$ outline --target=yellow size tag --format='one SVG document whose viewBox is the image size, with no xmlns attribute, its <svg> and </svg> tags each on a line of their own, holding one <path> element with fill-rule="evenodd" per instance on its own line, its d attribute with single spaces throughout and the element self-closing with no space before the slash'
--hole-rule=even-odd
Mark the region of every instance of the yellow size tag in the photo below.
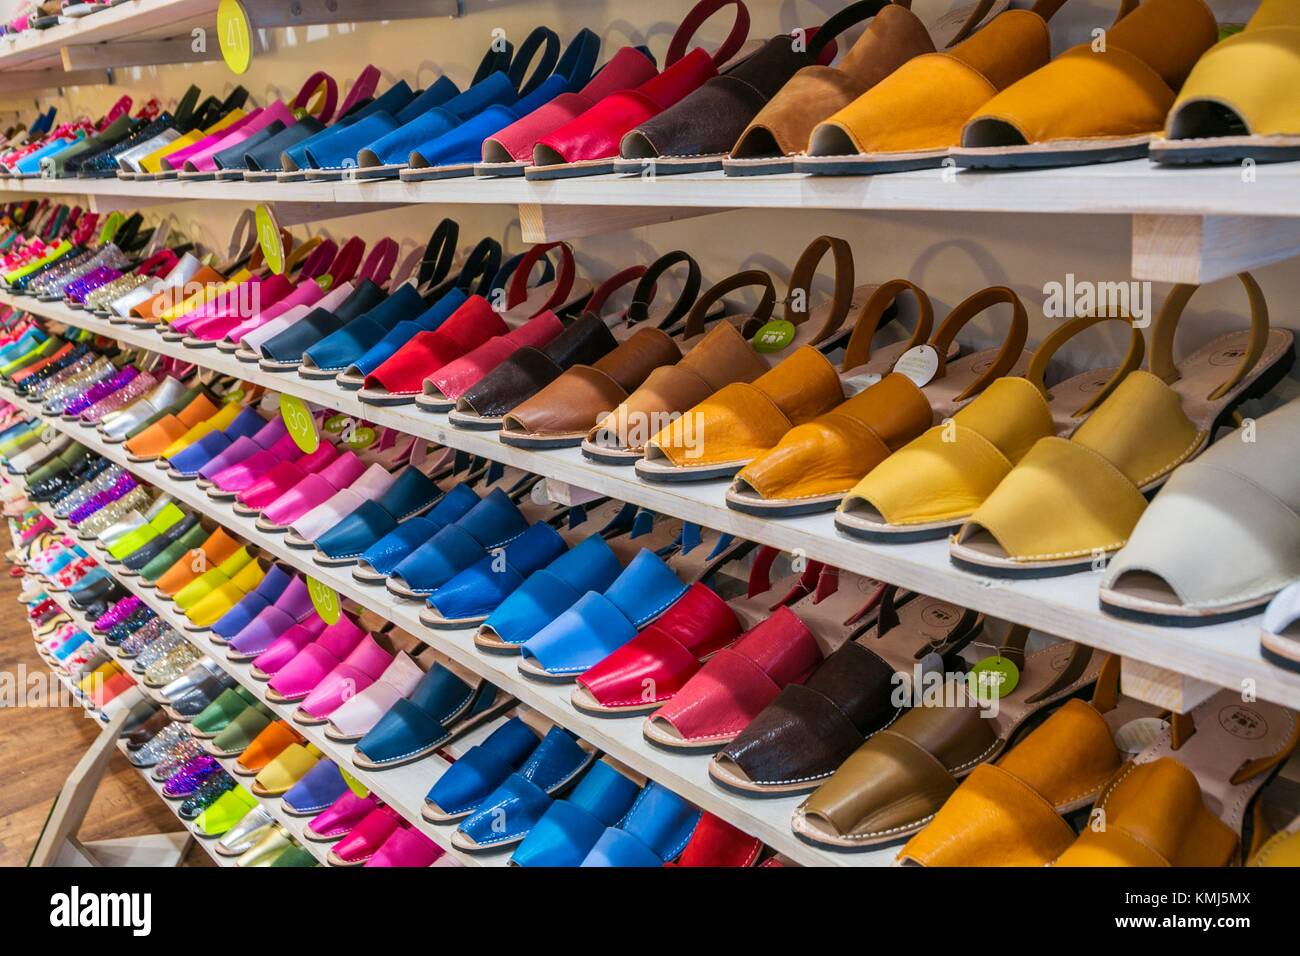
<svg viewBox="0 0 1300 956">
<path fill-rule="evenodd" d="M 296 396 L 282 395 L 280 399 L 280 413 L 288 431 L 299 448 L 305 453 L 309 454 L 315 451 L 319 445 L 319 438 L 314 417 L 306 404 Z"/>
<path fill-rule="evenodd" d="M 283 273 L 285 257 L 281 228 L 273 211 L 266 204 L 258 204 L 255 211 L 255 218 L 259 243 L 265 262 L 273 273 L 278 275 Z"/>
<path fill-rule="evenodd" d="M 328 625 L 333 625 L 339 620 L 341 612 L 338 594 L 334 590 L 312 578 L 307 577 L 307 586 L 313 606 L 324 622 Z"/>
<path fill-rule="evenodd" d="M 217 11 L 217 22 L 219 42 L 223 58 L 231 71 L 237 74 L 244 74 L 251 64 L 252 54 L 252 29 L 247 13 L 239 0 L 220 0 Z"/>
</svg>

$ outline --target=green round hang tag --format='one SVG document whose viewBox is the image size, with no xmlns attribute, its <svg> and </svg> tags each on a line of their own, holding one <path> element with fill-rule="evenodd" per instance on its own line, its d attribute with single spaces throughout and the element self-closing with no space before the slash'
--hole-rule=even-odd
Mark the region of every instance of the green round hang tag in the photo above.
<svg viewBox="0 0 1300 956">
<path fill-rule="evenodd" d="M 377 434 L 374 429 L 367 426 L 360 426 L 355 428 L 350 438 L 346 439 L 344 443 L 346 446 L 355 451 L 359 451 L 368 448 L 374 443 L 377 438 Z"/>
<path fill-rule="evenodd" d="M 244 74 L 250 66 L 253 53 L 252 48 L 252 28 L 246 11 L 239 0 L 220 0 L 217 10 L 217 21 L 219 45 L 224 60 L 230 70 L 237 74 Z"/>
<path fill-rule="evenodd" d="M 315 451 L 319 445 L 319 439 L 314 418 L 306 404 L 296 396 L 282 395 L 280 399 L 280 413 L 288 431 L 299 448 L 305 453 L 309 454 Z"/>
<path fill-rule="evenodd" d="M 307 586 L 313 606 L 323 621 L 328 625 L 333 625 L 339 620 L 341 613 L 338 594 L 331 588 L 311 578 L 307 577 Z"/>
<path fill-rule="evenodd" d="M 795 326 L 792 322 L 782 319 L 775 319 L 763 324 L 750 339 L 755 350 L 761 353 L 771 353 L 780 351 L 789 345 L 794 339 L 796 332 Z"/>
<path fill-rule="evenodd" d="M 1019 670 L 1015 663 L 1004 657 L 995 655 L 980 660 L 971 667 L 968 678 L 971 683 L 970 689 L 978 699 L 1000 699 L 1013 691 L 1019 682 L 1020 676 Z"/>
<path fill-rule="evenodd" d="M 333 434 L 338 434 L 346 427 L 348 422 L 352 420 L 350 416 L 343 414 L 338 414 L 326 419 L 323 426 L 326 432 Z"/>
<path fill-rule="evenodd" d="M 369 795 L 369 789 L 344 769 L 339 768 L 339 771 L 345 783 L 352 792 L 359 797 L 363 798 Z"/>
<path fill-rule="evenodd" d="M 285 257 L 283 240 L 279 223 L 273 211 L 266 204 L 258 204 L 255 211 L 255 219 L 259 244 L 265 261 L 271 272 L 277 275 L 283 274 Z"/>
<path fill-rule="evenodd" d="M 315 280 L 322 291 L 329 291 L 334 282 L 332 275 L 327 273 L 317 277 Z"/>
</svg>

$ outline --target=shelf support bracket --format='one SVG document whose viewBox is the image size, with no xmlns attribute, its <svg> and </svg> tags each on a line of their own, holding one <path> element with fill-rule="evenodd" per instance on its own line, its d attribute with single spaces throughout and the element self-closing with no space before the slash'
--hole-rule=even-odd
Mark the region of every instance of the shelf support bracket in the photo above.
<svg viewBox="0 0 1300 956">
<path fill-rule="evenodd" d="M 1187 713 L 1222 689 L 1217 685 L 1158 666 L 1125 657 L 1121 661 L 1121 690 L 1126 695 L 1164 709 L 1182 714 Z"/>
<path fill-rule="evenodd" d="M 534 243 L 574 239 L 723 212 L 724 208 L 692 207 L 655 207 L 559 205 L 524 203 L 518 207 L 521 230 L 524 241 Z"/>
<path fill-rule="evenodd" d="M 1135 279 L 1177 283 L 1203 284 L 1300 256 L 1300 219 L 1262 216 L 1134 215 L 1132 225 L 1132 271 Z"/>
</svg>

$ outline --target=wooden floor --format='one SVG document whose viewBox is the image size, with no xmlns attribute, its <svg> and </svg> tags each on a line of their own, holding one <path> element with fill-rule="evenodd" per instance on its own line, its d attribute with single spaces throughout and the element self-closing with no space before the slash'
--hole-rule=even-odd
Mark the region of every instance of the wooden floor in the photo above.
<svg viewBox="0 0 1300 956">
<path fill-rule="evenodd" d="M 67 776 L 99 731 L 97 723 L 87 718 L 79 706 L 28 708 L 0 707 L 0 866 L 24 866 L 39 837 L 46 818 Z M 121 754 L 115 753 L 79 835 L 83 841 L 181 830 L 179 821 Z M 25 620 L 24 608 L 15 601 L 22 579 L 8 577 L 9 565 L 0 558 L 0 671 L 17 676 L 22 665 L 29 673 L 47 673 L 47 667 L 34 650 L 31 631 Z M 200 846 L 191 846 L 184 865 L 213 865 Z"/>
</svg>

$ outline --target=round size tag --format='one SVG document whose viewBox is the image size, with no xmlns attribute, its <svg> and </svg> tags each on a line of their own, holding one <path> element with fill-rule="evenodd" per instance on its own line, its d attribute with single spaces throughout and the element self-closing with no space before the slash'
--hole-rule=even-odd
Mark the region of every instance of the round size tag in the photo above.
<svg viewBox="0 0 1300 956">
<path fill-rule="evenodd" d="M 255 218 L 259 245 L 267 265 L 274 274 L 282 274 L 284 269 L 284 250 L 281 229 L 274 212 L 266 204 L 258 204 L 255 211 Z"/>
<path fill-rule="evenodd" d="M 761 353 L 771 353 L 780 351 L 789 345 L 795 337 L 796 329 L 793 323 L 783 319 L 777 319 L 768 322 L 761 326 L 750 340 L 755 350 Z"/>
<path fill-rule="evenodd" d="M 319 445 L 319 438 L 314 417 L 306 404 L 296 396 L 282 395 L 280 399 L 280 413 L 288 431 L 299 448 L 305 453 L 309 454 L 315 451 Z"/>
<path fill-rule="evenodd" d="M 1144 717 L 1132 720 L 1122 725 L 1115 733 L 1114 739 L 1116 746 L 1121 752 L 1134 755 L 1143 751 L 1163 735 L 1168 729 L 1169 725 L 1167 721 L 1156 717 Z"/>
<path fill-rule="evenodd" d="M 341 612 L 338 594 L 331 588 L 311 578 L 307 577 L 307 586 L 313 606 L 324 622 L 328 625 L 332 625 L 338 622 Z"/>
<path fill-rule="evenodd" d="M 1012 661 L 1000 656 L 992 656 L 980 660 L 971 667 L 968 678 L 971 683 L 970 689 L 977 698 L 982 700 L 1002 698 L 1014 690 L 1020 679 L 1019 669 Z"/>
<path fill-rule="evenodd" d="M 343 780 L 348 787 L 356 796 L 364 798 L 369 794 L 368 788 L 345 770 L 339 767 L 339 771 Z"/>
<path fill-rule="evenodd" d="M 240 0 L 220 0 L 217 11 L 218 39 L 223 58 L 231 71 L 237 74 L 244 74 L 251 64 L 252 54 L 252 28 L 247 13 Z"/>
<path fill-rule="evenodd" d="M 862 373 L 848 376 L 842 379 L 845 398 L 852 398 L 881 381 L 881 375 L 877 373 Z"/>
<path fill-rule="evenodd" d="M 343 414 L 340 414 L 329 417 L 323 424 L 324 430 L 331 434 L 337 434 L 343 431 L 346 426 L 354 420 L 350 416 Z"/>
<path fill-rule="evenodd" d="M 938 352 L 932 345 L 922 344 L 907 350 L 898 360 L 893 371 L 904 375 L 920 388 L 932 381 L 938 370 L 939 362 Z"/>
<path fill-rule="evenodd" d="M 352 430 L 350 435 L 344 438 L 344 445 L 355 451 L 360 451 L 368 448 L 373 445 L 377 437 L 376 431 L 368 426 L 357 426 Z"/>
</svg>

